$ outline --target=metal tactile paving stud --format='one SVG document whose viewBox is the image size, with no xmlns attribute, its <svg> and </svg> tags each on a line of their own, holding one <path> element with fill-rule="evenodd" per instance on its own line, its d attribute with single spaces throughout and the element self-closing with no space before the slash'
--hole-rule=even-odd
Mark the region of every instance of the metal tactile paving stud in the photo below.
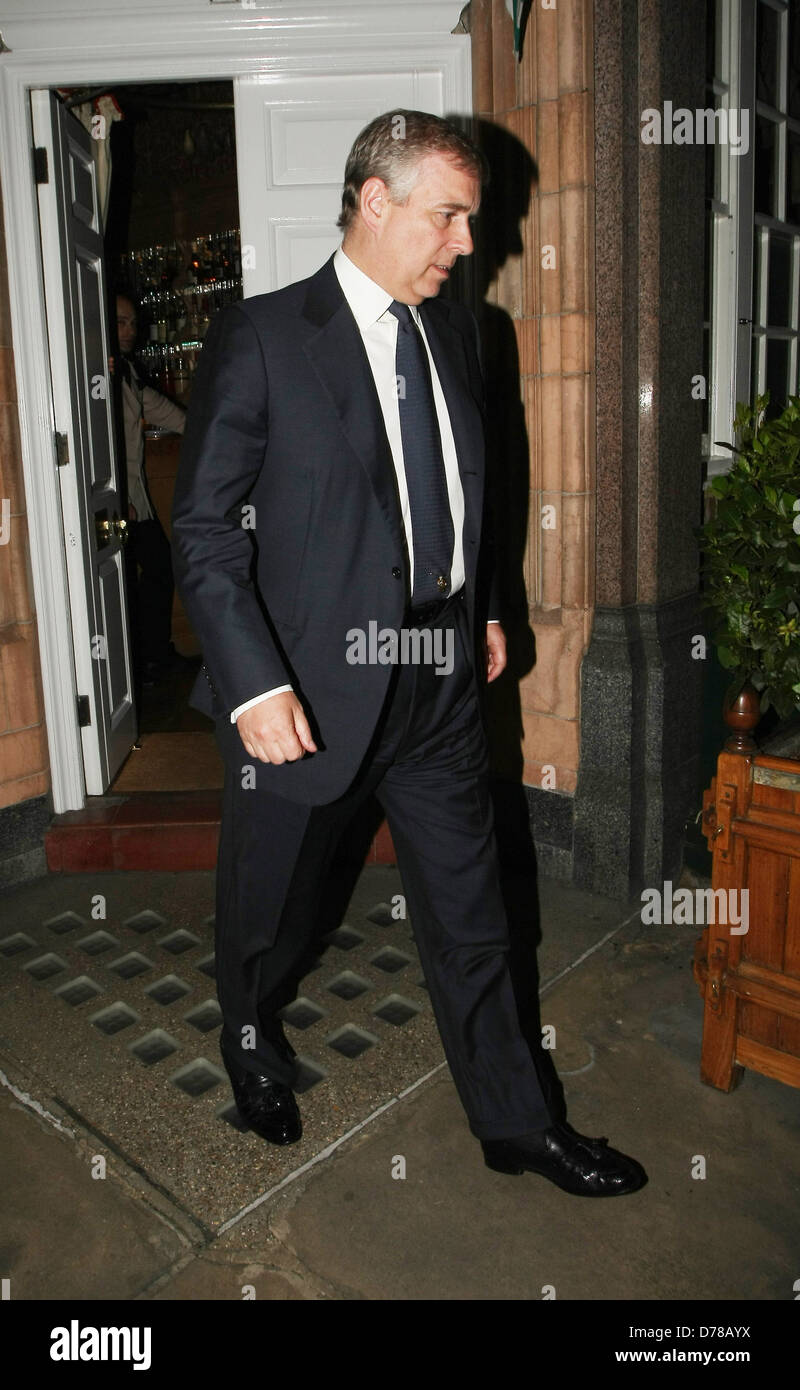
<svg viewBox="0 0 800 1390">
<path fill-rule="evenodd" d="M 323 937 L 323 942 L 331 944 L 341 950 L 350 950 L 364 943 L 365 937 L 346 925 L 342 925 L 333 932 Z"/>
<path fill-rule="evenodd" d="M 85 928 L 89 925 L 86 920 L 70 910 L 45 921 L 43 925 L 51 931 L 59 935 L 67 933 L 78 928 Z"/>
<path fill-rule="evenodd" d="M 124 979 L 131 979 L 155 967 L 153 963 L 138 953 L 132 952 L 109 964 L 107 968 Z"/>
<path fill-rule="evenodd" d="M 395 920 L 392 916 L 391 908 L 389 904 L 382 902 L 374 906 L 366 915 L 367 920 L 381 926 L 391 926 L 395 924 Z"/>
<path fill-rule="evenodd" d="M 370 958 L 370 963 L 386 973 L 397 973 L 411 963 L 411 958 L 392 947 L 386 946 Z"/>
<path fill-rule="evenodd" d="M 179 1043 L 162 1029 L 156 1029 L 129 1045 L 129 1049 L 140 1061 L 149 1066 L 154 1064 L 178 1050 Z"/>
<path fill-rule="evenodd" d="M 194 968 L 210 978 L 216 979 L 216 972 L 215 957 L 213 954 L 201 961 L 197 962 Z"/>
<path fill-rule="evenodd" d="M 207 1033 L 222 1025 L 222 1014 L 216 1001 L 210 999 L 205 1001 L 189 1013 L 184 1016 L 185 1021 L 193 1027 L 203 1033 Z"/>
<path fill-rule="evenodd" d="M 326 1016 L 324 1011 L 310 1000 L 302 996 L 279 1011 L 278 1017 L 292 1026 L 300 1030 L 305 1030 Z"/>
<path fill-rule="evenodd" d="M 235 1103 L 229 1103 L 217 1112 L 217 1117 L 229 1124 L 234 1128 L 241 1133 L 248 1132 L 249 1126 L 239 1112 Z"/>
<path fill-rule="evenodd" d="M 166 927 L 167 920 L 151 910 L 145 910 L 123 921 L 123 926 L 138 933 L 143 934 L 153 930 L 158 927 Z"/>
<path fill-rule="evenodd" d="M 368 991 L 371 987 L 367 981 L 349 970 L 345 970 L 339 973 L 326 987 L 331 993 L 344 1000 L 351 1000 Z"/>
<path fill-rule="evenodd" d="M 295 1078 L 292 1088 L 296 1094 L 304 1094 L 327 1077 L 327 1071 L 313 1059 L 298 1053 L 295 1059 Z"/>
<path fill-rule="evenodd" d="M 179 929 L 156 943 L 163 949 L 175 955 L 183 953 L 196 946 L 201 944 L 200 938 L 183 929 Z"/>
<path fill-rule="evenodd" d="M 139 1023 L 139 1016 L 125 1004 L 121 1001 L 115 1001 L 115 1003 L 96 1014 L 91 1016 L 89 1020 L 96 1028 L 107 1036 L 112 1036 L 135 1023 Z"/>
<path fill-rule="evenodd" d="M 197 1097 L 218 1086 L 222 1081 L 227 1079 L 222 1072 L 211 1065 L 206 1059 L 201 1057 L 194 1060 L 169 1077 L 171 1083 L 192 1097 Z"/>
<path fill-rule="evenodd" d="M 0 941 L 0 954 L 9 958 L 35 947 L 37 943 L 30 937 L 23 933 L 19 932 Z"/>
<path fill-rule="evenodd" d="M 402 1026 L 421 1012 L 420 1006 L 400 995 L 394 994 L 389 996 L 384 1000 L 372 1011 L 375 1016 L 395 1026 Z"/>
<path fill-rule="evenodd" d="M 64 960 L 53 953 L 49 953 L 33 960 L 24 965 L 23 969 L 38 981 L 43 981 L 68 968 L 67 964 Z"/>
<path fill-rule="evenodd" d="M 106 931 L 98 931 L 74 943 L 75 946 L 90 955 L 95 956 L 115 948 L 119 948 L 120 943 Z"/>
<path fill-rule="evenodd" d="M 357 1057 L 379 1042 L 378 1038 L 364 1030 L 349 1024 L 338 1030 L 326 1040 L 327 1045 L 334 1050 L 351 1060 Z"/>
<path fill-rule="evenodd" d="M 191 992 L 191 986 L 175 975 L 168 975 L 151 985 L 145 988 L 144 993 L 151 997 L 164 1008 Z"/>
<path fill-rule="evenodd" d="M 102 993 L 102 988 L 87 976 L 82 976 L 54 990 L 54 994 L 75 1008 L 93 997 Z"/>
</svg>

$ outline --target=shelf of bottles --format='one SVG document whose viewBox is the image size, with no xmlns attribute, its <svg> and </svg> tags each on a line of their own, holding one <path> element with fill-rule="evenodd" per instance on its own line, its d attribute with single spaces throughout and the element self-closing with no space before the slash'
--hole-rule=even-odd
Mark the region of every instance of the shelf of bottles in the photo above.
<svg viewBox="0 0 800 1390">
<path fill-rule="evenodd" d="M 151 380 L 164 393 L 185 404 L 189 398 L 193 377 L 209 323 L 215 312 L 227 304 L 242 298 L 240 230 L 231 230 L 129 252 L 120 258 L 121 277 L 130 287 L 138 302 L 139 332 L 137 355 Z"/>
</svg>

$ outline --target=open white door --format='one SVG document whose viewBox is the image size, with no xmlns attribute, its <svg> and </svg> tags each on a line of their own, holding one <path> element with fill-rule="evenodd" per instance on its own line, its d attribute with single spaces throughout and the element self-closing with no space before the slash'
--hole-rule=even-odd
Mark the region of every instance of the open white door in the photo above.
<svg viewBox="0 0 800 1390">
<path fill-rule="evenodd" d="M 99 796 L 108 787 L 135 740 L 136 732 L 125 588 L 123 538 L 110 382 L 102 228 L 99 217 L 95 166 L 90 135 L 49 90 L 31 92 L 34 139 L 39 154 L 38 195 L 55 426 L 59 441 L 59 475 L 68 578 L 76 687 L 79 703 L 86 792 Z"/>
<path fill-rule="evenodd" d="M 447 86 L 445 60 L 390 70 L 376 61 L 375 71 L 351 67 L 348 61 L 331 55 L 331 71 L 260 73 L 237 77 L 234 82 L 237 166 L 244 296 L 271 291 L 315 273 L 342 241 L 336 223 L 341 207 L 341 191 L 346 159 L 356 135 L 371 119 L 393 108 L 419 109 L 444 115 Z"/>
</svg>

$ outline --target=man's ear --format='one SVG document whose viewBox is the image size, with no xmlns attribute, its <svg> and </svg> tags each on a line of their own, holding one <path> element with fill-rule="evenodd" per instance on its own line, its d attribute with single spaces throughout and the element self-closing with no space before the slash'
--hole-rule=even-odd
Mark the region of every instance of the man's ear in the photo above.
<svg viewBox="0 0 800 1390">
<path fill-rule="evenodd" d="M 365 181 L 360 191 L 360 211 L 363 219 L 369 229 L 373 231 L 378 230 L 384 217 L 388 201 L 388 190 L 384 181 L 376 176 L 372 176 Z"/>
</svg>

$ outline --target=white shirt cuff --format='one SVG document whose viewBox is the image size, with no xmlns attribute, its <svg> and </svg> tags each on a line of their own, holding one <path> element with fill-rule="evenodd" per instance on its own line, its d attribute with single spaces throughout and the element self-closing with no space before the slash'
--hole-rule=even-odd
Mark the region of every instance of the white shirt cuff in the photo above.
<svg viewBox="0 0 800 1390">
<path fill-rule="evenodd" d="M 286 692 L 292 692 L 293 688 L 291 685 L 282 685 L 259 695 L 246 702 L 233 710 L 231 714 L 231 722 L 236 724 L 239 715 L 252 707 L 276 694 Z"/>
</svg>

